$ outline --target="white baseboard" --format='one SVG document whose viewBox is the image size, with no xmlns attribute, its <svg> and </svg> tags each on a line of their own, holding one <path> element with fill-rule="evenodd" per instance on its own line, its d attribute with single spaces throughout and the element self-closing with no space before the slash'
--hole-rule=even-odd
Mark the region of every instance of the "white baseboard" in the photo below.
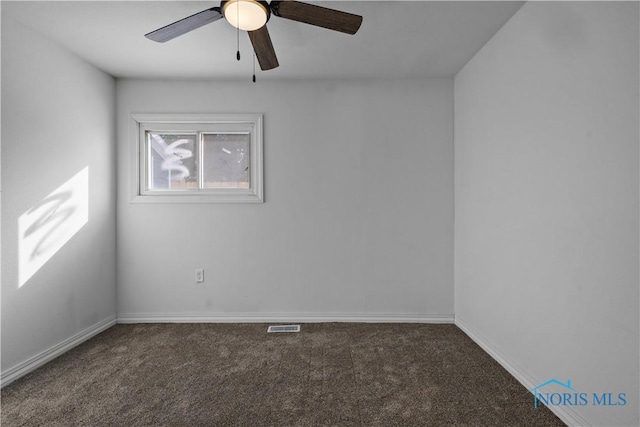
<svg viewBox="0 0 640 427">
<path fill-rule="evenodd" d="M 116 324 L 116 316 L 110 316 L 73 336 L 63 341 L 11 368 L 0 374 L 0 387 L 3 387 L 36 369 L 103 331 Z"/>
<path fill-rule="evenodd" d="M 494 344 L 472 328 L 456 315 L 455 323 L 459 328 L 512 375 L 517 380 L 529 391 L 550 378 L 539 379 L 541 378 L 535 378 L 524 369 L 517 364 L 508 360 Z M 575 426 L 586 427 L 592 425 L 574 411 L 571 407 L 565 406 L 547 406 L 557 417 L 569 426 Z"/>
<path fill-rule="evenodd" d="M 317 313 L 236 313 L 204 315 L 200 314 L 162 313 L 119 313 L 117 317 L 117 323 L 268 323 L 279 322 L 317 323 L 332 322 L 377 323 L 421 323 L 450 324 L 454 323 L 454 315 L 393 314 Z"/>
</svg>

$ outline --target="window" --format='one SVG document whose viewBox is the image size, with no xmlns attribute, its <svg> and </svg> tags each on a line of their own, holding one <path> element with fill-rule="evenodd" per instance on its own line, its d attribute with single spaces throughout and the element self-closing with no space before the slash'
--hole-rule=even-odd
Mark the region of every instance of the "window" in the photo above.
<svg viewBox="0 0 640 427">
<path fill-rule="evenodd" d="M 263 201 L 262 166 L 262 115 L 165 115 L 133 114 L 132 119 L 132 134 L 135 150 L 135 182 L 132 186 L 132 202 L 248 202 L 259 203 Z"/>
</svg>

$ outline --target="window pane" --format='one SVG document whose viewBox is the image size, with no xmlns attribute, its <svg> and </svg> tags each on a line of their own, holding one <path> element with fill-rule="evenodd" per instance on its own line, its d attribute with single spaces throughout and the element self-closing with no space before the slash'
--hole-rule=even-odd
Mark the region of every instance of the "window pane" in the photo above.
<svg viewBox="0 0 640 427">
<path fill-rule="evenodd" d="M 250 151 L 251 135 L 248 133 L 204 133 L 203 138 L 203 188 L 250 188 Z"/>
<path fill-rule="evenodd" d="M 147 136 L 149 157 L 148 172 L 148 190 L 183 190 L 198 189 L 198 178 L 196 152 L 196 134 L 158 133 L 148 131 Z"/>
</svg>

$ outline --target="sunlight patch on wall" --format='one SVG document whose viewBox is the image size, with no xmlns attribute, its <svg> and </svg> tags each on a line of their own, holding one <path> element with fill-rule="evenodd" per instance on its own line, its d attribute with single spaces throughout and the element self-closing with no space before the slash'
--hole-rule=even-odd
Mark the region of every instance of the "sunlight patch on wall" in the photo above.
<svg viewBox="0 0 640 427">
<path fill-rule="evenodd" d="M 18 218 L 19 281 L 20 288 L 69 241 L 88 221 L 88 166 L 79 172 Z"/>
</svg>

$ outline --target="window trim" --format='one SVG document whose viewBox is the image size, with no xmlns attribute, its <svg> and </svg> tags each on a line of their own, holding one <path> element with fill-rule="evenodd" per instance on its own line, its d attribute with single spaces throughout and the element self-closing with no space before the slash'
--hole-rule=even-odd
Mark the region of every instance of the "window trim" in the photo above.
<svg viewBox="0 0 640 427">
<path fill-rule="evenodd" d="M 130 202 L 135 203 L 264 203 L 263 180 L 263 157 L 262 114 L 130 114 L 131 161 L 132 165 L 130 175 Z M 232 133 L 235 126 L 238 131 L 249 132 L 251 136 L 250 149 L 250 189 L 241 189 L 231 188 L 178 192 L 146 191 L 144 174 L 146 173 L 145 132 L 157 126 L 158 130 L 174 125 L 185 131 L 190 130 L 196 132 L 201 131 L 205 132 L 213 126 L 218 126 L 230 129 Z"/>
</svg>

